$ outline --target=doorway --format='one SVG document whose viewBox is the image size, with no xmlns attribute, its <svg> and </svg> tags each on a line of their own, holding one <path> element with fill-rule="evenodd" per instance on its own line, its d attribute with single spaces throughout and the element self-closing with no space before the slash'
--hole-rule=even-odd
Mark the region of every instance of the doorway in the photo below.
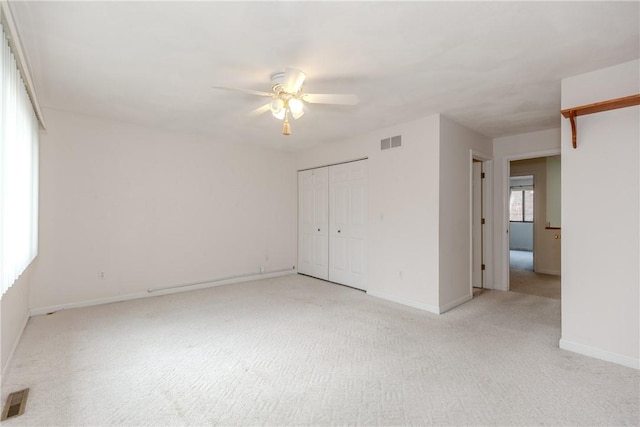
<svg viewBox="0 0 640 427">
<path fill-rule="evenodd" d="M 560 300 L 560 248 L 561 236 L 560 213 L 560 155 L 514 160 L 509 162 L 508 198 L 509 242 L 508 246 L 509 274 L 509 291 L 530 294 Z"/>
<path fill-rule="evenodd" d="M 527 271 L 534 271 L 534 221 L 535 217 L 534 212 L 535 205 L 534 200 L 534 187 L 535 175 L 517 175 L 518 163 L 522 162 L 514 162 L 511 167 L 511 175 L 509 179 L 509 236 L 510 270 Z"/>
</svg>

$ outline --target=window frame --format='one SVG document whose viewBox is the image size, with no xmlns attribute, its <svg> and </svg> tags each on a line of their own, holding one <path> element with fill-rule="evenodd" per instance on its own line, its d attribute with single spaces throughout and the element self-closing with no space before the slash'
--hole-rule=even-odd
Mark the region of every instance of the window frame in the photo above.
<svg viewBox="0 0 640 427">
<path fill-rule="evenodd" d="M 522 207 L 521 220 L 512 220 L 511 203 L 509 205 L 509 222 L 518 223 L 533 223 L 535 219 L 535 202 L 532 203 L 534 207 L 534 209 L 532 214 L 533 220 L 526 220 L 526 206 L 525 199 L 526 201 L 525 192 L 530 190 L 532 193 L 532 201 L 534 200 L 533 189 L 518 189 L 510 188 L 510 200 L 514 193 L 521 193 Z"/>
</svg>

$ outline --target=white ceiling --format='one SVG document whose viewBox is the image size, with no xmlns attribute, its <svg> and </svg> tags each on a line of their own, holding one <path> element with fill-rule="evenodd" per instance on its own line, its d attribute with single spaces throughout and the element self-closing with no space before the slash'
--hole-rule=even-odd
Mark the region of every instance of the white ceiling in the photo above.
<svg viewBox="0 0 640 427">
<path fill-rule="evenodd" d="M 560 124 L 560 79 L 638 58 L 640 54 L 640 2 L 204 2 L 14 2 L 10 3 L 32 70 L 41 105 L 175 131 L 203 135 L 228 143 L 254 142 L 281 149 L 295 149 L 344 138 L 439 112 L 491 138 L 556 127 Z M 210 89 L 213 84 L 269 91 L 271 74 L 294 65 L 309 75 L 304 87 L 307 92 L 356 93 L 361 101 L 357 107 L 331 107 L 315 105 L 300 120 L 292 122 L 292 136 L 281 136 L 279 122 L 268 114 L 249 119 L 247 113 L 265 102 L 264 98 Z"/>
</svg>

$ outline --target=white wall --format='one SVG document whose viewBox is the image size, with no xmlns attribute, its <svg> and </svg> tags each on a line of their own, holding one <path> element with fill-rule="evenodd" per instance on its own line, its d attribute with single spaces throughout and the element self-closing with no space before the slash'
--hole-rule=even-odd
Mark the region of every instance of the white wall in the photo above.
<svg viewBox="0 0 640 427">
<path fill-rule="evenodd" d="M 510 244 L 509 246 L 511 250 L 533 251 L 533 222 L 511 222 L 510 225 L 509 240 Z"/>
<path fill-rule="evenodd" d="M 4 374 L 11 356 L 17 345 L 29 317 L 29 299 L 32 271 L 37 261 L 37 257 L 2 297 L 0 301 L 1 343 L 0 342 L 1 365 L 2 374 Z"/>
<path fill-rule="evenodd" d="M 639 369 L 639 322 L 640 243 L 639 210 L 639 147 L 640 107 L 636 106 L 579 117 L 577 121 L 577 149 L 572 149 L 570 122 L 562 119 L 562 222 L 563 232 L 562 331 L 561 348 L 579 352 Z M 611 67 L 562 80 L 562 105 L 563 109 L 631 95 L 639 93 L 640 62 L 636 60 Z"/>
<path fill-rule="evenodd" d="M 560 129 L 550 129 L 541 131 L 498 138 L 493 140 L 494 170 L 493 190 L 494 197 L 493 201 L 494 235 L 494 267 L 496 272 L 495 281 L 495 289 L 508 290 L 509 270 L 508 256 L 509 238 L 507 230 L 509 226 L 508 186 L 508 165 L 510 160 L 514 160 L 533 157 L 556 155 L 560 153 Z"/>
<path fill-rule="evenodd" d="M 561 227 L 561 156 L 552 156 L 547 158 L 547 184 L 546 191 L 547 211 L 546 220 L 548 225 L 552 227 Z"/>
<path fill-rule="evenodd" d="M 297 153 L 295 166 L 298 170 L 367 157 L 369 170 L 368 195 L 368 293 L 377 296 L 437 313 L 439 306 L 439 251 L 438 247 L 439 225 L 439 115 L 434 115 L 423 119 L 383 129 L 348 140 L 325 144 Z M 380 139 L 402 134 L 402 147 L 380 151 Z"/>
<path fill-rule="evenodd" d="M 489 156 L 492 150 L 490 139 L 466 128 L 441 115 L 440 126 L 440 192 L 439 205 L 440 225 L 439 229 L 440 289 L 439 303 L 441 311 L 445 311 L 471 298 L 472 292 L 470 284 L 471 256 L 471 167 L 472 158 L 471 150 Z M 491 240 L 486 245 L 491 248 Z"/>
<path fill-rule="evenodd" d="M 266 271 L 292 268 L 295 264 L 296 196 L 291 154 L 250 146 L 234 146 L 192 136 L 159 132 L 146 128 L 53 110 L 46 110 L 48 128 L 41 138 L 40 234 L 39 261 L 32 277 L 31 307 L 37 310 L 91 301 L 142 295 L 149 289 L 217 279 L 259 272 L 262 265 Z"/>
</svg>

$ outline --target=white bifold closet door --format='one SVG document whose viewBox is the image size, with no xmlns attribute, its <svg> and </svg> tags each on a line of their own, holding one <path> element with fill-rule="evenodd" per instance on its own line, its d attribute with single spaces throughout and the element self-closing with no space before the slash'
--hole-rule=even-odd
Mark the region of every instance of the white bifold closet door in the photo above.
<svg viewBox="0 0 640 427">
<path fill-rule="evenodd" d="M 328 179 L 329 173 L 328 166 L 311 170 L 298 172 L 298 182 L 299 194 L 298 201 L 299 205 L 298 214 L 299 218 L 298 237 L 298 272 L 326 280 L 328 280 L 328 255 L 329 249 L 328 238 L 329 234 L 328 213 Z"/>
<path fill-rule="evenodd" d="M 366 290 L 367 255 L 366 250 L 367 206 L 367 160 L 363 160 L 299 172 L 299 272 L 334 282 Z M 315 252 L 326 250 L 325 259 Z M 323 189 L 321 182 L 326 179 L 326 185 Z M 319 230 L 328 229 L 326 234 Z M 324 222 L 328 217 L 328 224 Z"/>
<path fill-rule="evenodd" d="M 335 282 L 362 289 L 366 287 L 366 236 L 367 214 L 367 160 L 334 165 L 329 168 L 329 280 Z"/>
</svg>

